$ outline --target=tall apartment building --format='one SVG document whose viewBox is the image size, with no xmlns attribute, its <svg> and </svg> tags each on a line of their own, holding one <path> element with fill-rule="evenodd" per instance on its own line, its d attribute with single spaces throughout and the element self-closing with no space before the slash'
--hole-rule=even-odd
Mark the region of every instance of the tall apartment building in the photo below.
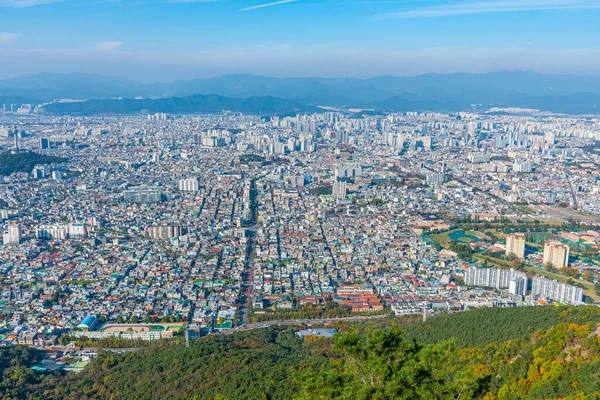
<svg viewBox="0 0 600 400">
<path fill-rule="evenodd" d="M 178 189 L 181 191 L 193 192 L 197 192 L 199 189 L 199 183 L 197 178 L 190 178 L 186 179 L 182 179 L 178 181 Z"/>
<path fill-rule="evenodd" d="M 550 240 L 545 242 L 544 246 L 543 261 L 544 264 L 548 263 L 552 263 L 555 267 L 559 268 L 563 268 L 568 266 L 569 260 L 569 246 L 560 242 L 556 240 Z"/>
<path fill-rule="evenodd" d="M 124 200 L 129 202 L 138 203 L 156 203 L 161 202 L 163 193 L 161 189 L 157 187 L 149 186 L 141 186 L 137 187 L 124 191 Z"/>
<path fill-rule="evenodd" d="M 345 197 L 347 193 L 347 189 L 346 182 L 341 181 L 343 182 L 336 181 L 333 186 L 332 191 L 333 196 L 338 197 Z"/>
<path fill-rule="evenodd" d="M 511 270 L 492 268 L 484 268 L 470 267 L 465 271 L 464 278 L 465 284 L 469 286 L 474 286 L 489 287 L 499 289 L 511 289 L 511 293 L 521 295 L 525 295 L 528 281 L 527 277 L 524 273 L 510 269 Z"/>
<path fill-rule="evenodd" d="M 171 225 L 160 225 L 158 226 L 150 226 L 145 229 L 146 236 L 153 239 L 169 239 L 179 237 L 182 235 L 183 231 L 181 226 Z"/>
<path fill-rule="evenodd" d="M 559 302 L 574 304 L 578 304 L 583 302 L 583 289 L 554 280 L 550 280 L 544 277 L 538 276 L 534 276 L 532 283 L 532 288 L 531 295 L 537 295 Z"/>
<path fill-rule="evenodd" d="M 7 231 L 3 234 L 3 240 L 4 244 L 17 244 L 21 242 L 22 238 L 22 227 L 20 223 L 16 222 L 9 222 Z"/>
<path fill-rule="evenodd" d="M 42 240 L 65 240 L 68 236 L 68 228 L 64 226 L 56 225 L 51 226 L 47 225 L 45 226 L 41 226 L 36 229 L 36 238 Z"/>
<path fill-rule="evenodd" d="M 69 237 L 83 239 L 87 237 L 87 228 L 85 224 L 81 223 L 73 223 L 69 225 L 68 233 L 69 231 Z"/>
<path fill-rule="evenodd" d="M 525 243 L 526 241 L 525 234 L 521 233 L 517 233 L 515 234 L 511 234 L 507 235 L 506 240 L 506 255 L 513 254 L 519 258 L 524 260 L 525 250 Z"/>
</svg>

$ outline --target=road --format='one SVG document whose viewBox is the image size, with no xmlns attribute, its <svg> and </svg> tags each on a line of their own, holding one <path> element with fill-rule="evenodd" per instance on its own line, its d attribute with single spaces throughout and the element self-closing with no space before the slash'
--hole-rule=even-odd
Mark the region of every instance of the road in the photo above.
<svg viewBox="0 0 600 400">
<path fill-rule="evenodd" d="M 368 320 L 386 318 L 393 314 L 384 314 L 382 315 L 366 316 L 344 317 L 340 318 L 318 319 L 283 320 L 277 320 L 251 324 L 242 325 L 235 328 L 220 332 L 215 334 L 230 335 L 234 333 L 256 329 L 267 328 L 273 326 L 305 325 L 325 324 L 334 322 Z"/>
</svg>

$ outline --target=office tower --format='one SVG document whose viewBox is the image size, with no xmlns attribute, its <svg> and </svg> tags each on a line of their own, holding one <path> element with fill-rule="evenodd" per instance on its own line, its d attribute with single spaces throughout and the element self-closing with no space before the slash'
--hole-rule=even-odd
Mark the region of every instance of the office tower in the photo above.
<svg viewBox="0 0 600 400">
<path fill-rule="evenodd" d="M 62 173 L 59 171 L 52 171 L 52 179 L 57 181 L 61 181 L 62 179 Z"/>
<path fill-rule="evenodd" d="M 574 304 L 579 304 L 583 302 L 583 289 L 570 285 L 559 282 L 555 280 L 550 280 L 544 277 L 538 276 L 534 276 L 532 283 L 532 288 L 531 295 L 537 295 L 559 302 Z"/>
<path fill-rule="evenodd" d="M 20 223 L 16 222 L 12 222 L 8 224 L 8 229 L 4 236 L 4 244 L 17 244 L 21 242 L 22 238 L 22 227 Z"/>
<path fill-rule="evenodd" d="M 48 138 L 41 138 L 39 139 L 40 145 L 40 149 L 49 149 L 50 147 L 50 142 Z"/>
<path fill-rule="evenodd" d="M 569 260 L 569 246 L 560 242 L 556 240 L 549 240 L 544 243 L 543 264 L 549 263 L 558 268 L 563 268 L 568 266 Z"/>
<path fill-rule="evenodd" d="M 506 242 L 506 253 L 505 251 L 506 256 L 513 254 L 519 258 L 524 260 L 525 250 L 525 245 L 526 239 L 524 233 L 519 233 L 515 234 L 511 234 L 507 235 Z"/>
<path fill-rule="evenodd" d="M 179 180 L 178 184 L 178 188 L 180 191 L 193 192 L 197 192 L 199 189 L 199 184 L 198 179 L 194 178 L 189 178 L 187 179 L 183 179 Z"/>
<path fill-rule="evenodd" d="M 494 288 L 499 289 L 511 289 L 511 280 L 515 280 L 513 287 L 514 294 L 524 295 L 527 287 L 527 277 L 524 273 L 516 271 L 513 269 L 508 270 L 493 268 L 485 268 L 469 267 L 464 274 L 464 280 L 466 285 L 471 286 L 477 286 Z M 524 292 L 520 292 L 521 288 Z"/>
</svg>

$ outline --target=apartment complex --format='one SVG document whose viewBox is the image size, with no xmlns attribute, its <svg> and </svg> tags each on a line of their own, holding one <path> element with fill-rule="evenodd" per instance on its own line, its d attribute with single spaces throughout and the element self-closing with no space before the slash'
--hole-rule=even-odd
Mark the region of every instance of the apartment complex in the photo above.
<svg viewBox="0 0 600 400">
<path fill-rule="evenodd" d="M 474 286 L 489 287 L 499 289 L 509 289 L 512 294 L 525 295 L 528 281 L 527 277 L 524 273 L 511 269 L 509 270 L 493 268 L 484 268 L 470 267 L 465 271 L 464 278 L 465 284 L 469 286 Z"/>
<path fill-rule="evenodd" d="M 542 297 L 550 299 L 554 301 L 572 304 L 579 304 L 583 302 L 583 289 L 578 287 L 559 282 L 555 280 L 550 280 L 544 277 L 538 276 L 534 276 L 532 283 L 532 295 L 538 295 Z"/>
<path fill-rule="evenodd" d="M 569 246 L 560 242 L 560 241 L 553 240 L 547 241 L 544 245 L 543 264 L 550 263 L 558 268 L 563 268 L 568 266 L 569 262 Z"/>
<path fill-rule="evenodd" d="M 525 234 L 521 233 L 517 233 L 515 234 L 511 234 L 507 235 L 506 240 L 506 255 L 514 254 L 516 256 L 521 259 L 524 259 L 525 253 L 525 243 L 526 241 Z"/>
</svg>

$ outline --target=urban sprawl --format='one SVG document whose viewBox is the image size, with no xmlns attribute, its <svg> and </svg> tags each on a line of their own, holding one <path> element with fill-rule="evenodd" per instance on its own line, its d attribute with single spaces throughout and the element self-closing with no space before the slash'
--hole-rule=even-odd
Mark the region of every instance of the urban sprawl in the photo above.
<svg viewBox="0 0 600 400">
<path fill-rule="evenodd" d="M 54 346 L 64 337 L 152 339 L 168 338 L 183 329 L 198 335 L 232 330 L 269 321 L 382 315 L 431 315 L 480 307 L 554 306 L 600 302 L 600 118 L 545 114 L 534 110 L 508 109 L 452 114 L 411 112 L 388 115 L 334 112 L 280 117 L 265 117 L 226 112 L 218 115 L 168 115 L 73 117 L 47 116 L 40 107 L 5 105 L 0 114 L 0 143 L 5 174 L 0 177 L 0 222 L 4 239 L 0 249 L 0 343 Z"/>
</svg>

